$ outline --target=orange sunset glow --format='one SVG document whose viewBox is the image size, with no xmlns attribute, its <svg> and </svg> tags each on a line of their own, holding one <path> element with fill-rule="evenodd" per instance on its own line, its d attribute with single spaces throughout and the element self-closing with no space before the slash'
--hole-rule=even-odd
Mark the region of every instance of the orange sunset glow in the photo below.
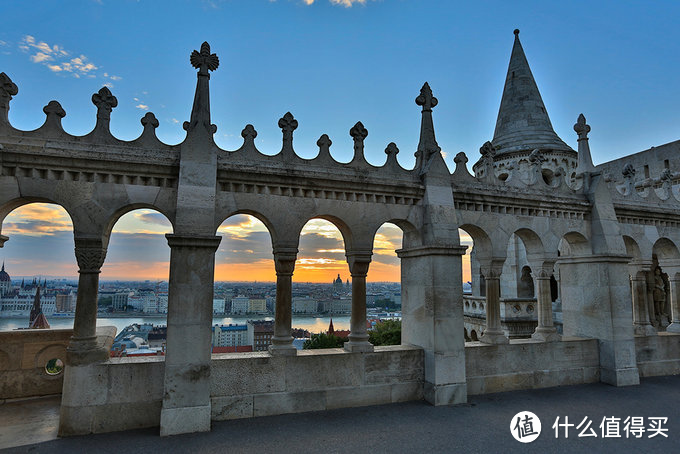
<svg viewBox="0 0 680 454">
<path fill-rule="evenodd" d="M 14 276 L 36 276 L 73 277 L 77 275 L 77 266 L 73 251 L 72 222 L 66 211 L 57 205 L 34 203 L 16 209 L 5 218 L 2 227 L 2 234 L 11 237 L 1 252 L 0 259 L 5 261 L 8 269 Z M 161 214 L 153 210 L 141 209 L 126 214 L 119 219 L 114 226 L 101 276 L 101 280 L 168 280 L 170 251 L 164 235 L 172 232 L 172 224 Z M 235 215 L 224 221 L 216 233 L 223 238 L 215 257 L 215 281 L 249 281 L 274 282 L 276 278 L 274 267 L 270 234 L 264 224 L 254 217 L 246 215 Z M 330 283 L 339 274 L 344 281 L 350 277 L 345 255 L 344 243 L 338 228 L 328 221 L 314 218 L 306 224 L 301 233 L 298 257 L 293 278 L 295 282 L 313 282 Z M 374 282 L 398 282 L 400 278 L 400 262 L 394 250 L 401 248 L 402 231 L 392 224 L 384 224 L 375 235 L 372 263 L 369 269 L 368 280 Z M 469 254 L 463 257 L 463 280 L 470 281 Z M 461 243 L 471 246 L 472 240 L 461 230 Z"/>
</svg>

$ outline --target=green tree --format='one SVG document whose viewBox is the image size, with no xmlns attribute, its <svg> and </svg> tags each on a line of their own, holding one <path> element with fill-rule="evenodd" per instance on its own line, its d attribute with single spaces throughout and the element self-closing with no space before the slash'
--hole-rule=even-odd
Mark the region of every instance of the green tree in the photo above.
<svg viewBox="0 0 680 454">
<path fill-rule="evenodd" d="M 369 342 L 375 346 L 388 345 L 401 345 L 401 320 L 384 320 L 379 323 L 371 330 L 369 332 Z"/>
<path fill-rule="evenodd" d="M 335 348 L 339 348 L 343 347 L 344 342 L 348 342 L 348 338 L 342 338 L 334 335 L 330 335 L 323 333 L 318 334 L 312 334 L 310 339 L 306 340 L 303 345 L 303 349 L 314 349 Z"/>
</svg>

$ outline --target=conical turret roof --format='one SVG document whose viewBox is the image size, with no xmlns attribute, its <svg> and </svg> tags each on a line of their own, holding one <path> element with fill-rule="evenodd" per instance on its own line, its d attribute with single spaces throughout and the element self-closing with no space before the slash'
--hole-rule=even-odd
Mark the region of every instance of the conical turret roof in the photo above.
<svg viewBox="0 0 680 454">
<path fill-rule="evenodd" d="M 496 154 L 533 149 L 563 151 L 574 151 L 560 139 L 554 131 L 540 94 L 519 39 L 519 30 L 514 30 L 515 38 L 507 74 L 494 134 L 492 142 L 496 149 Z"/>
</svg>

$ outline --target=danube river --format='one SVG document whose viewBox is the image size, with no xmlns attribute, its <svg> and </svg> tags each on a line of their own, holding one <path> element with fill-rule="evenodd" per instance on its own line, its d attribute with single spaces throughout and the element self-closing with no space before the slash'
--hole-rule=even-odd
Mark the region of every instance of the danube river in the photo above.
<svg viewBox="0 0 680 454">
<path fill-rule="evenodd" d="M 149 323 L 156 325 L 166 325 L 168 320 L 164 317 L 121 317 L 97 318 L 97 326 L 115 326 L 118 333 L 127 326 L 136 323 L 140 324 Z M 325 332 L 328 328 L 331 317 L 313 317 L 293 317 L 292 324 L 293 328 L 299 328 L 306 329 L 312 333 Z M 245 324 L 247 320 L 260 319 L 273 320 L 273 317 L 264 317 L 253 316 L 249 317 L 213 317 L 213 325 L 240 324 Z M 0 318 L 0 331 L 11 330 L 18 328 L 25 328 L 28 324 L 28 316 L 26 319 L 20 318 Z M 61 317 L 48 317 L 48 321 L 53 329 L 73 328 L 73 318 Z M 333 324 L 335 329 L 345 330 L 349 330 L 350 316 L 333 317 Z"/>
</svg>

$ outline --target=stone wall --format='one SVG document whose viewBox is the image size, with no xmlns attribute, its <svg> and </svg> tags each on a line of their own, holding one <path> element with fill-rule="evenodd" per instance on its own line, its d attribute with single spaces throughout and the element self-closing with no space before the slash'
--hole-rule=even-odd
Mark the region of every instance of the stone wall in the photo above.
<svg viewBox="0 0 680 454">
<path fill-rule="evenodd" d="M 516 340 L 509 344 L 491 345 L 478 342 L 465 344 L 468 395 L 484 394 L 524 389 L 529 389 L 599 382 L 599 364 L 598 341 L 594 339 L 565 338 L 562 342 L 537 342 L 530 339 Z"/>
<path fill-rule="evenodd" d="M 31 330 L 0 331 L 0 401 L 7 399 L 48 395 L 61 393 L 64 376 L 63 372 L 55 375 L 48 374 L 45 368 L 49 360 L 59 359 L 65 362 L 67 346 L 73 331 L 69 329 Z"/>
<path fill-rule="evenodd" d="M 348 353 L 341 349 L 299 351 L 297 356 L 272 356 L 265 352 L 226 354 L 213 355 L 211 365 L 211 394 L 212 420 L 221 420 L 348 407 L 418 400 L 423 399 L 423 352 L 421 348 L 405 346 L 376 347 L 373 353 Z M 164 357 L 145 358 L 113 358 L 104 363 L 69 369 L 69 379 L 73 385 L 85 391 L 75 396 L 68 408 L 62 404 L 61 436 L 124 430 L 159 426 L 163 395 Z"/>
<path fill-rule="evenodd" d="M 635 342 L 638 368 L 641 377 L 672 375 L 680 374 L 680 334 L 664 332 L 659 332 L 657 336 L 635 336 Z"/>
</svg>

